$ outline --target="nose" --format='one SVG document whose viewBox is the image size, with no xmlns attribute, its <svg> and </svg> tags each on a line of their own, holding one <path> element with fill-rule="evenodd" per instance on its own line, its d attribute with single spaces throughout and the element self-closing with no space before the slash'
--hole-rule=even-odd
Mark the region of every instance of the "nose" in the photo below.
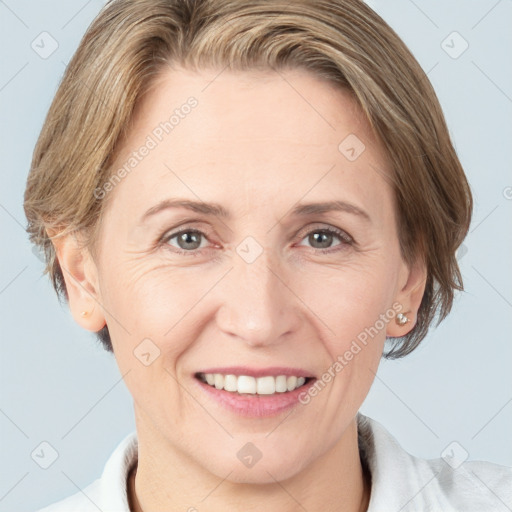
<svg viewBox="0 0 512 512">
<path fill-rule="evenodd" d="M 285 339 L 285 335 L 292 333 L 298 329 L 300 318 L 299 301 L 292 291 L 286 275 L 278 261 L 272 257 L 269 250 L 263 250 L 262 254 L 254 261 L 249 263 L 236 254 L 233 260 L 233 267 L 224 281 L 222 289 L 222 304 L 217 312 L 217 325 L 225 333 L 251 346 L 267 346 L 279 343 Z"/>
</svg>

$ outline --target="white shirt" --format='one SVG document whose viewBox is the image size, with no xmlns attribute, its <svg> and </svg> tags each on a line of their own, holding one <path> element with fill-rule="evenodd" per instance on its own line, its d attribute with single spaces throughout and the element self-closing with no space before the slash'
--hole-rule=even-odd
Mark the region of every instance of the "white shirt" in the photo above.
<svg viewBox="0 0 512 512">
<path fill-rule="evenodd" d="M 462 448 L 455 445 L 441 458 L 427 460 L 415 457 L 406 452 L 383 426 L 375 420 L 358 413 L 359 448 L 363 461 L 367 462 L 372 478 L 371 494 L 368 512 L 507 512 L 512 510 L 512 468 L 481 461 L 462 461 L 463 455 Z M 130 512 L 127 495 L 127 479 L 130 471 L 137 460 L 137 435 L 134 431 L 120 443 L 108 460 L 101 476 L 82 491 L 37 512 Z"/>
</svg>

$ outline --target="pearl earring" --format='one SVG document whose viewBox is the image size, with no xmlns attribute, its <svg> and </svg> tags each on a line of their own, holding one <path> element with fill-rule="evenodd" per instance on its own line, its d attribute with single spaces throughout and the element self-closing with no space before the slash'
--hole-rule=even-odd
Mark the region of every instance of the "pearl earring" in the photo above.
<svg viewBox="0 0 512 512">
<path fill-rule="evenodd" d="M 395 320 L 398 325 L 401 326 L 405 325 L 408 321 L 409 323 L 409 318 L 405 315 L 402 313 L 398 313 Z"/>
<path fill-rule="evenodd" d="M 89 313 L 88 311 L 83 311 L 80 313 L 82 317 L 86 317 Z"/>
</svg>

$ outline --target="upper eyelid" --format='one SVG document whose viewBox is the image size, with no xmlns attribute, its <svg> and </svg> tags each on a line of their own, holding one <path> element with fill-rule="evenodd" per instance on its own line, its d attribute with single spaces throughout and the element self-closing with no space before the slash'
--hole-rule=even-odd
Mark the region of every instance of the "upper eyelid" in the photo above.
<svg viewBox="0 0 512 512">
<path fill-rule="evenodd" d="M 351 240 L 354 238 L 345 230 L 341 228 L 338 228 L 334 226 L 323 224 L 319 225 L 308 226 L 296 232 L 296 237 L 301 233 L 307 234 L 316 231 L 328 231 L 338 235 L 339 237 L 344 235 Z"/>
<path fill-rule="evenodd" d="M 160 238 L 164 240 L 173 238 L 180 234 L 190 232 L 199 233 L 207 237 L 209 233 L 208 230 L 201 229 L 193 227 L 184 226 L 180 226 L 176 231 L 172 230 L 166 231 Z"/>
</svg>

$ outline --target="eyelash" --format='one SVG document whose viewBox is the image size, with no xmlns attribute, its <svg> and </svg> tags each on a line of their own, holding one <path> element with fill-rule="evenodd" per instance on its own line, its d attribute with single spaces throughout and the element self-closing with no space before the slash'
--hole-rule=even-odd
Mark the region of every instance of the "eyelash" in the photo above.
<svg viewBox="0 0 512 512">
<path fill-rule="evenodd" d="M 339 251 L 344 249 L 348 245 L 354 245 L 354 239 L 344 231 L 331 227 L 319 228 L 313 229 L 305 233 L 300 239 L 301 241 L 308 236 L 314 233 L 326 233 L 334 235 L 338 237 L 341 243 L 333 247 L 322 249 L 318 249 L 312 248 L 312 250 L 325 254 Z M 202 250 L 198 249 L 187 251 L 173 246 L 170 249 L 169 241 L 184 233 L 190 233 L 202 235 L 208 241 L 208 237 L 202 231 L 191 228 L 186 228 L 177 232 L 162 236 L 157 245 L 165 248 L 175 253 L 195 257 L 201 255 Z"/>
</svg>

